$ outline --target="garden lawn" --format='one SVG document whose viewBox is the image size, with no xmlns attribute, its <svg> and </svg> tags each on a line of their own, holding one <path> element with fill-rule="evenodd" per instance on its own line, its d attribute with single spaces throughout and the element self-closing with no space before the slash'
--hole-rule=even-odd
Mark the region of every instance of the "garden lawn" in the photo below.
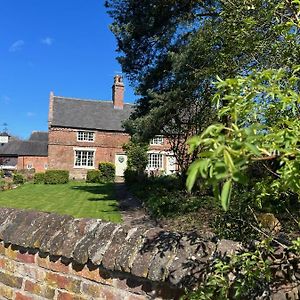
<svg viewBox="0 0 300 300">
<path fill-rule="evenodd" d="M 55 185 L 33 184 L 26 184 L 16 189 L 0 192 L 0 207 L 8 207 L 50 212 L 54 212 L 60 214 L 64 214 L 71 215 L 78 218 L 86 217 L 102 219 L 108 221 L 117 222 L 121 222 L 121 217 L 115 195 L 114 184 L 89 184 L 81 182 L 71 182 L 67 184 Z"/>
</svg>

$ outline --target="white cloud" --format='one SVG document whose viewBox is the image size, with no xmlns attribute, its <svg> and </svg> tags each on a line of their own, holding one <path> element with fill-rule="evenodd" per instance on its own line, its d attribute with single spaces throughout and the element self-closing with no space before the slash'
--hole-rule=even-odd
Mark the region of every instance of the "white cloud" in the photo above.
<svg viewBox="0 0 300 300">
<path fill-rule="evenodd" d="M 36 115 L 34 112 L 27 112 L 27 117 L 30 117 L 28 118 L 33 117 Z"/>
<path fill-rule="evenodd" d="M 14 52 L 22 50 L 22 49 L 25 44 L 26 43 L 22 40 L 18 40 L 14 42 L 9 48 L 9 52 Z"/>
<path fill-rule="evenodd" d="M 54 43 L 54 39 L 50 37 L 45 37 L 47 38 L 41 39 L 41 43 L 45 45 L 50 46 Z"/>
<path fill-rule="evenodd" d="M 11 102 L 11 98 L 8 96 L 7 95 L 3 95 L 2 97 L 1 95 L 1 103 L 5 104 L 9 104 Z"/>
</svg>

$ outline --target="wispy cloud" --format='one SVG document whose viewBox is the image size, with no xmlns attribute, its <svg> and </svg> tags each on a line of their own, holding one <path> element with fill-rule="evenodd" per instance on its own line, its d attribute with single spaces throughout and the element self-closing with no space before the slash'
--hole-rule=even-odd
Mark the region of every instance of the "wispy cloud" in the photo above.
<svg viewBox="0 0 300 300">
<path fill-rule="evenodd" d="M 41 39 L 41 43 L 45 45 L 50 46 L 54 43 L 54 39 L 50 37 L 46 37 L 46 38 Z"/>
<path fill-rule="evenodd" d="M 9 104 L 11 102 L 11 98 L 8 96 L 7 95 L 3 95 L 2 97 L 1 95 L 1 103 L 5 104 Z"/>
<path fill-rule="evenodd" d="M 22 49 L 25 44 L 24 40 L 19 40 L 15 41 L 9 48 L 9 51 L 12 52 L 14 52 L 22 50 Z"/>
<path fill-rule="evenodd" d="M 26 116 L 27 114 L 27 118 L 28 116 L 30 118 L 35 116 L 36 114 L 33 112 L 27 112 Z"/>
</svg>

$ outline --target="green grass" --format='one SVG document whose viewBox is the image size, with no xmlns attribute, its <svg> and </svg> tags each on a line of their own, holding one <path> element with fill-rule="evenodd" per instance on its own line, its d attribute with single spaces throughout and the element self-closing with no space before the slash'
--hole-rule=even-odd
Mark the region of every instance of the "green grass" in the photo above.
<svg viewBox="0 0 300 300">
<path fill-rule="evenodd" d="M 102 219 L 108 221 L 117 222 L 121 222 L 121 216 L 118 208 L 118 204 L 115 197 L 114 188 L 114 184 L 88 184 L 81 182 L 71 182 L 63 185 L 26 184 L 16 189 L 0 192 L 0 207 L 8 207 L 50 212 L 54 212 L 60 214 L 65 214 L 80 218 L 86 217 Z"/>
</svg>

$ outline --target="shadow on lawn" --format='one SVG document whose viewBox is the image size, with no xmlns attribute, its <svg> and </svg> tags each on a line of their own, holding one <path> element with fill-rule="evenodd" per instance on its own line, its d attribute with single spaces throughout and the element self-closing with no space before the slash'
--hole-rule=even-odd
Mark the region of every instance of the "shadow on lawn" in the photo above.
<svg viewBox="0 0 300 300">
<path fill-rule="evenodd" d="M 112 184 L 106 184 L 104 185 L 97 185 L 87 186 L 89 185 L 81 186 L 75 186 L 71 187 L 71 189 L 83 191 L 92 194 L 99 195 L 99 197 L 93 197 L 86 199 L 89 201 L 95 202 L 96 201 L 113 201 L 114 198 L 115 200 L 115 194 L 114 189 Z"/>
</svg>

